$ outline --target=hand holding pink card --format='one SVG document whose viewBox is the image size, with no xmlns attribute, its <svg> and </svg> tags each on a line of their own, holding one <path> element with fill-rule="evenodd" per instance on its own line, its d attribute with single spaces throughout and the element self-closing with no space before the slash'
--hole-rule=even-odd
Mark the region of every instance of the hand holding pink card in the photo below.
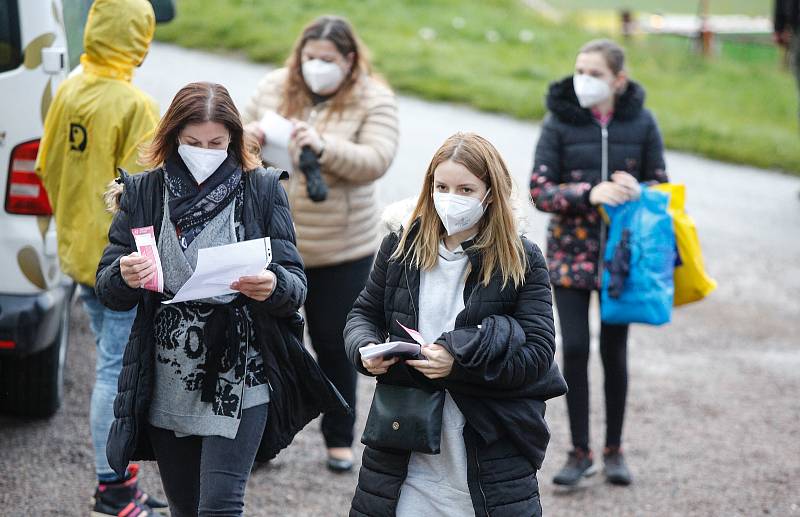
<svg viewBox="0 0 800 517">
<path fill-rule="evenodd" d="M 148 258 L 153 261 L 156 266 L 156 272 L 147 283 L 141 287 L 145 289 L 161 293 L 163 292 L 163 272 L 157 247 L 153 226 L 137 228 L 131 229 L 137 248 L 139 254 Z"/>
</svg>

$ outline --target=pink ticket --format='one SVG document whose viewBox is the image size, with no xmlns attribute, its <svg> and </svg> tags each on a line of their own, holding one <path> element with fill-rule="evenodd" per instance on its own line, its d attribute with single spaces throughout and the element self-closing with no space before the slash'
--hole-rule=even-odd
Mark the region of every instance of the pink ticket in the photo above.
<svg viewBox="0 0 800 517">
<path fill-rule="evenodd" d="M 146 283 L 141 288 L 161 293 L 163 290 L 163 272 L 158 251 L 153 226 L 147 226 L 149 227 L 135 228 L 131 230 L 136 244 L 138 253 L 141 255 L 151 259 L 156 265 L 156 274 Z"/>
<path fill-rule="evenodd" d="M 405 330 L 412 339 L 422 346 L 426 345 L 425 339 L 423 337 L 418 331 L 407 327 L 403 325 L 398 321 L 396 320 L 399 325 Z"/>
</svg>

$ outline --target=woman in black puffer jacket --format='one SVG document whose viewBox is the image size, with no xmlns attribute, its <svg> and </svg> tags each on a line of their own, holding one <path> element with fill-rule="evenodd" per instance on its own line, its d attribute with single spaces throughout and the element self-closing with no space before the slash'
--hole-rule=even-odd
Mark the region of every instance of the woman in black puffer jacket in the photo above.
<svg viewBox="0 0 800 517">
<path fill-rule="evenodd" d="M 344 410 L 346 405 L 302 344 L 303 321 L 298 311 L 306 296 L 306 280 L 297 246 L 287 196 L 279 181 L 286 172 L 262 169 L 257 157 L 249 152 L 238 113 L 225 87 L 210 83 L 191 83 L 178 92 L 142 159 L 157 167 L 134 177 L 122 172 L 117 197 L 109 195 L 116 211 L 97 273 L 96 292 L 102 303 L 113 310 L 138 310 L 125 351 L 107 449 L 109 464 L 122 477 L 130 459 L 157 460 L 172 516 L 243 514 L 245 488 L 254 460 L 268 461 L 289 444 L 296 433 L 322 411 Z M 269 236 L 273 260 L 260 273 L 235 279 L 228 294 L 189 301 L 163 304 L 178 292 L 195 270 L 200 250 Z M 163 293 L 149 283 L 158 273 L 152 255 L 137 253 L 133 231 L 149 229 L 158 248 L 163 274 Z"/>
<path fill-rule="evenodd" d="M 509 203 L 512 180 L 499 154 L 489 142 L 474 134 L 456 134 L 445 142 L 430 163 L 409 227 L 399 233 L 391 233 L 384 239 L 366 286 L 355 303 L 344 330 L 348 356 L 362 374 L 377 376 L 376 395 L 394 391 L 436 393 L 444 403 L 426 422 L 441 420 L 441 431 L 428 433 L 441 441 L 438 454 L 425 454 L 411 445 L 373 437 L 364 452 L 358 484 L 352 503 L 350 516 L 531 516 L 542 515 L 536 473 L 542 463 L 550 434 L 544 420 L 545 400 L 563 394 L 567 388 L 554 360 L 555 341 L 551 295 L 544 258 L 536 245 L 519 235 Z M 418 330 L 427 345 L 422 346 L 423 360 L 377 358 L 361 360 L 361 350 L 386 341 L 412 341 L 403 326 Z M 407 441 L 417 436 L 402 417 L 385 422 Z M 376 423 L 372 410 L 366 428 Z"/>
<path fill-rule="evenodd" d="M 589 445 L 588 364 L 590 338 L 588 313 L 591 292 L 599 287 L 605 231 L 597 206 L 602 204 L 617 205 L 639 196 L 639 182 L 667 182 L 660 131 L 652 114 L 644 106 L 645 91 L 640 85 L 628 79 L 624 67 L 624 51 L 608 39 L 587 43 L 578 54 L 574 75 L 552 84 L 545 102 L 550 112 L 544 122 L 536 151 L 530 186 L 535 208 L 552 214 L 548 230 L 547 257 L 563 339 L 564 374 L 570 389 L 567 398 L 573 447 L 566 464 L 553 481 L 558 484 L 574 485 L 584 476 L 594 473 L 593 456 Z M 601 325 L 600 350 L 604 368 L 607 424 L 604 454 L 605 472 L 610 482 L 629 485 L 631 477 L 621 452 L 621 438 L 627 388 L 627 325 Z"/>
</svg>

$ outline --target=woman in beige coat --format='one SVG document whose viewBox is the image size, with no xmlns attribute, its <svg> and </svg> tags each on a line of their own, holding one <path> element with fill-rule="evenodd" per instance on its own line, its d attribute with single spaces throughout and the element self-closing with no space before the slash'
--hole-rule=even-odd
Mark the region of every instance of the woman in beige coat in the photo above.
<svg viewBox="0 0 800 517">
<path fill-rule="evenodd" d="M 378 242 L 379 213 L 375 181 L 387 171 L 396 153 L 398 136 L 397 106 L 394 94 L 382 81 L 372 75 L 366 51 L 347 21 L 338 17 L 324 16 L 315 20 L 304 29 L 284 67 L 269 73 L 260 82 L 243 115 L 248 131 L 264 146 L 265 136 L 259 123 L 266 113 L 274 112 L 293 121 L 294 125 L 290 146 L 295 172 L 291 175 L 287 189 L 297 233 L 298 248 L 305 263 L 308 282 L 308 295 L 305 306 L 310 336 L 320 365 L 351 406 L 355 409 L 356 373 L 345 355 L 342 335 L 346 317 L 368 277 Z M 322 430 L 328 450 L 327 467 L 335 472 L 351 470 L 354 415 L 325 414 L 322 421 Z M 301 172 L 300 157 L 303 149 L 304 166 L 309 156 L 319 162 L 324 200 L 319 194 L 319 177 Z"/>
</svg>

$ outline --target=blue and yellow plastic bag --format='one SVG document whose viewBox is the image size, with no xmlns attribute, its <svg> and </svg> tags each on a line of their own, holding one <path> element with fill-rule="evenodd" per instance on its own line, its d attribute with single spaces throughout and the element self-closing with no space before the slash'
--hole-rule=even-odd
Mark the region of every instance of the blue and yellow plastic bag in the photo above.
<svg viewBox="0 0 800 517">
<path fill-rule="evenodd" d="M 601 320 L 606 323 L 617 324 L 644 323 L 658 326 L 670 321 L 674 294 L 673 272 L 676 259 L 676 244 L 672 218 L 668 212 L 669 195 L 643 185 L 640 198 L 615 207 L 607 205 L 603 207 L 610 221 L 608 236 L 605 248 L 601 295 Z"/>
<path fill-rule="evenodd" d="M 681 184 L 664 183 L 652 187 L 653 189 L 670 194 L 668 210 L 673 220 L 673 224 L 679 257 L 679 264 L 675 266 L 674 275 L 675 292 L 674 297 L 674 307 L 697 301 L 703 299 L 716 289 L 717 284 L 705 271 L 702 253 L 695 223 L 685 210 L 685 186 Z"/>
</svg>

